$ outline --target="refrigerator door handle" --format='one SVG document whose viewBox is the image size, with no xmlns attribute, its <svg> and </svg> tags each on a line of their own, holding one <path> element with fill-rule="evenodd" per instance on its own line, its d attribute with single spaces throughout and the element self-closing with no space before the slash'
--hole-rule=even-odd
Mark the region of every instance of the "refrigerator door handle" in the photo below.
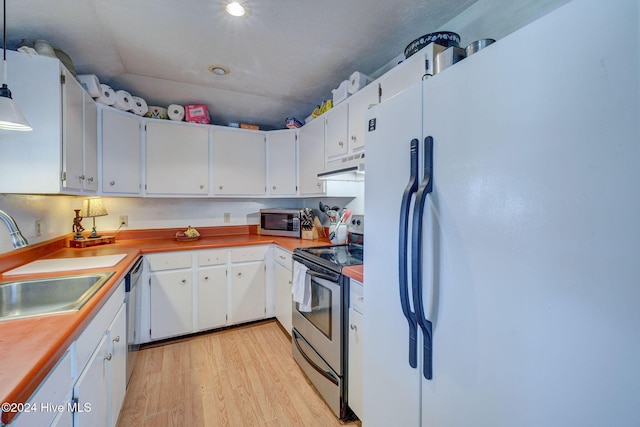
<svg viewBox="0 0 640 427">
<path fill-rule="evenodd" d="M 399 289 L 402 312 L 408 323 L 409 329 L 409 365 L 413 368 L 417 368 L 417 325 L 415 313 L 411 311 L 409 296 L 408 269 L 408 229 L 411 200 L 418 187 L 418 139 L 413 139 L 410 144 L 410 176 L 409 181 L 403 193 L 401 207 L 399 222 Z"/>
<path fill-rule="evenodd" d="M 423 179 L 416 194 L 416 199 L 413 213 L 412 244 L 412 279 L 413 301 L 417 322 L 421 329 L 424 337 L 423 342 L 423 375 L 428 380 L 432 380 L 432 322 L 426 318 L 423 302 L 422 265 L 422 221 L 424 213 L 424 208 L 427 196 L 432 191 L 433 183 L 433 138 L 429 136 L 424 139 L 424 148 Z"/>
</svg>

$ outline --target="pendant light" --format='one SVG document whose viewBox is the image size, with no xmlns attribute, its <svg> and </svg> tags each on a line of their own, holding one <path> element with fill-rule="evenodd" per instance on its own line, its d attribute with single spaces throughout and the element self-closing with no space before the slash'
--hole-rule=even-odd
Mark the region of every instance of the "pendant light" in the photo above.
<svg viewBox="0 0 640 427">
<path fill-rule="evenodd" d="M 24 131 L 30 131 L 32 128 L 29 123 L 13 100 L 11 93 L 7 85 L 7 70 L 6 47 L 6 42 L 7 38 L 6 31 L 6 0 L 3 0 L 3 82 L 0 88 L 0 129 Z"/>
</svg>

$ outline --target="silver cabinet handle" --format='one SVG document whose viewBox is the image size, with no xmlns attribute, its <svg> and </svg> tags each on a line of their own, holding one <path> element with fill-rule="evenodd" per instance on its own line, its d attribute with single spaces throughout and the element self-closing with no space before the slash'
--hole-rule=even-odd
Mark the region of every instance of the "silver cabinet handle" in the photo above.
<svg viewBox="0 0 640 427">
<path fill-rule="evenodd" d="M 205 282 L 207 280 L 209 280 L 209 278 L 210 277 L 206 276 L 204 278 Z"/>
<path fill-rule="evenodd" d="M 94 180 L 94 178 L 93 177 L 89 177 L 88 180 L 89 182 L 93 182 Z"/>
<path fill-rule="evenodd" d="M 110 181 L 110 186 L 114 186 L 115 185 L 115 181 Z"/>
<path fill-rule="evenodd" d="M 80 176 L 79 177 L 79 178 L 81 181 L 85 179 L 85 177 L 86 176 L 82 175 Z"/>
<path fill-rule="evenodd" d="M 345 146 L 343 145 L 345 144 L 341 141 L 339 141 L 338 145 L 341 147 Z"/>
<path fill-rule="evenodd" d="M 319 181 L 317 184 L 318 187 L 321 187 L 322 185 L 321 181 L 320 183 Z"/>
<path fill-rule="evenodd" d="M 111 361 L 112 357 L 112 355 L 110 352 L 108 355 L 104 357 L 104 360 Z"/>
<path fill-rule="evenodd" d="M 241 277 L 242 275 L 241 271 L 240 273 L 239 271 L 237 274 L 237 277 Z"/>
<path fill-rule="evenodd" d="M 275 185 L 271 187 L 273 188 L 271 189 L 276 190 L 276 186 Z"/>
<path fill-rule="evenodd" d="M 222 190 L 223 188 L 222 184 L 220 187 L 219 185 L 219 189 Z"/>
<path fill-rule="evenodd" d="M 351 324 L 350 327 L 350 329 L 355 331 L 356 329 L 357 331 L 357 326 L 353 324 Z"/>
<path fill-rule="evenodd" d="M 186 284 L 187 283 L 186 279 L 182 279 L 181 282 L 182 284 Z"/>
<path fill-rule="evenodd" d="M 287 258 L 281 255 L 279 255 L 279 258 L 283 260 L 284 260 L 286 259 Z"/>
<path fill-rule="evenodd" d="M 204 185 L 201 185 L 199 186 L 201 190 L 202 189 L 204 188 Z"/>
<path fill-rule="evenodd" d="M 120 336 L 116 336 L 113 340 L 115 342 L 119 342 L 120 340 Z"/>
<path fill-rule="evenodd" d="M 356 141 L 357 137 L 354 135 L 352 135 L 351 138 L 352 141 Z"/>
</svg>

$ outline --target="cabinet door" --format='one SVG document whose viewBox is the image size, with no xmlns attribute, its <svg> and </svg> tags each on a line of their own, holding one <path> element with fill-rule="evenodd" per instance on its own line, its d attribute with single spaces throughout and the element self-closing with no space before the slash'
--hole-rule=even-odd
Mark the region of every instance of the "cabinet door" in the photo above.
<svg viewBox="0 0 640 427">
<path fill-rule="evenodd" d="M 324 171 L 325 167 L 324 132 L 324 120 L 318 117 L 299 130 L 299 151 L 300 191 L 300 195 L 321 195 L 325 193 L 324 181 L 317 179 L 317 174 Z"/>
<path fill-rule="evenodd" d="M 115 426 L 123 403 L 126 389 L 127 340 L 126 305 L 122 304 L 121 308 L 110 326 L 107 333 L 110 345 L 109 354 L 111 354 L 111 358 L 109 362 L 109 426 Z"/>
<path fill-rule="evenodd" d="M 65 354 L 30 398 L 28 402 L 29 407 L 35 410 L 18 413 L 10 425 L 16 427 L 46 426 L 55 421 L 53 417 L 60 418 L 60 424 L 62 427 L 64 419 L 69 422 L 71 412 L 67 411 L 67 405 L 70 401 L 73 384 L 74 375 L 72 375 L 72 361 L 74 357 L 70 348 Z M 57 417 L 55 408 L 59 405 L 63 405 L 64 410 Z M 61 417 L 66 414 L 68 417 Z"/>
<path fill-rule="evenodd" d="M 270 133 L 268 138 L 269 152 L 269 195 L 295 195 L 297 191 L 296 156 L 296 133 L 294 129 L 290 131 L 275 131 Z"/>
<path fill-rule="evenodd" d="M 351 308 L 349 308 L 349 355 L 348 360 L 349 372 L 348 393 L 349 399 L 348 403 L 352 410 L 360 417 L 362 417 L 362 389 L 363 373 L 362 369 L 363 355 L 362 351 L 363 347 L 362 339 L 363 335 L 362 327 L 364 322 L 363 315 Z"/>
<path fill-rule="evenodd" d="M 365 87 L 348 99 L 349 113 L 348 122 L 350 151 L 355 151 L 364 147 L 365 136 L 368 125 L 366 118 L 366 114 L 370 105 L 378 103 L 378 84 L 374 83 Z"/>
<path fill-rule="evenodd" d="M 231 270 L 230 305 L 230 322 L 237 323 L 264 318 L 265 316 L 265 263 L 264 262 L 255 262 L 232 265 Z"/>
<path fill-rule="evenodd" d="M 78 380 L 74 388 L 74 398 L 76 399 L 77 411 L 74 412 L 75 415 L 74 426 L 79 427 L 93 427 L 108 426 L 108 401 L 109 397 L 108 382 L 108 367 L 109 359 L 107 335 L 104 334 L 98 346 Z"/>
<path fill-rule="evenodd" d="M 141 189 L 140 180 L 140 120 L 132 114 L 119 112 L 104 108 L 102 112 L 102 180 L 101 185 L 103 193 L 120 193 L 139 194 Z"/>
<path fill-rule="evenodd" d="M 277 262 L 275 265 L 275 314 L 276 318 L 287 332 L 291 335 L 292 325 L 292 295 L 291 291 L 292 279 L 292 271 L 286 268 Z"/>
<path fill-rule="evenodd" d="M 209 147 L 208 128 L 201 126 L 173 123 L 164 123 L 159 120 L 149 120 L 146 125 L 146 194 L 181 194 L 204 195 L 208 194 L 208 179 Z"/>
<path fill-rule="evenodd" d="M 225 325 L 227 317 L 227 274 L 226 265 L 208 267 L 201 267 L 198 269 L 197 330 L 203 330 L 210 329 Z"/>
<path fill-rule="evenodd" d="M 249 131 L 213 130 L 213 169 L 214 191 L 215 195 L 262 195 L 266 193 L 266 154 L 265 137 L 263 133 Z"/>
<path fill-rule="evenodd" d="M 395 95 L 416 84 L 421 81 L 423 76 L 426 72 L 425 53 L 418 51 L 414 56 L 395 67 L 383 75 L 380 80 L 381 88 L 381 97 L 380 102 L 384 102 Z"/>
<path fill-rule="evenodd" d="M 192 285 L 191 270 L 181 270 L 177 271 L 167 271 L 155 272 L 150 275 L 150 315 L 151 339 L 155 340 L 192 332 Z"/>
<path fill-rule="evenodd" d="M 326 154 L 327 158 L 335 157 L 344 155 L 348 153 L 348 102 L 343 102 L 325 114 L 326 150 Z"/>
<path fill-rule="evenodd" d="M 68 190 L 73 190 L 82 191 L 84 178 L 83 169 L 83 91 L 81 86 L 73 77 L 70 73 L 67 73 L 63 87 L 63 118 L 63 171 L 66 178 L 63 182 L 63 187 Z"/>
<path fill-rule="evenodd" d="M 83 174 L 85 178 L 83 181 L 83 187 L 85 191 L 96 192 L 98 188 L 98 169 L 97 164 L 98 160 L 97 147 L 97 106 L 91 97 L 85 92 L 83 92 L 83 125 Z"/>
</svg>

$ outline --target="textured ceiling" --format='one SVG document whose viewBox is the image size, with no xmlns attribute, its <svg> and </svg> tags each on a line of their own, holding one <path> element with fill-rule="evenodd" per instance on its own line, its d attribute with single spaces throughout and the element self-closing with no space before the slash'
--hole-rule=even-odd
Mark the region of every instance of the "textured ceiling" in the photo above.
<svg viewBox="0 0 640 427">
<path fill-rule="evenodd" d="M 438 29 L 477 0 L 297 0 L 246 0 L 251 12 L 244 18 L 233 18 L 224 12 L 225 1 L 216 0 L 7 0 L 8 44 L 15 49 L 22 40 L 44 39 L 69 54 L 79 74 L 96 74 L 101 82 L 145 98 L 149 104 L 165 106 L 169 104 L 203 103 L 208 106 L 214 123 L 223 124 L 233 121 L 257 124 L 267 129 L 282 128 L 285 117 L 294 116 L 302 120 L 345 79 L 355 70 L 371 74 L 403 53 L 404 47 L 415 38 Z M 206 70 L 212 63 L 229 67 L 231 74 L 217 77 Z"/>
</svg>

